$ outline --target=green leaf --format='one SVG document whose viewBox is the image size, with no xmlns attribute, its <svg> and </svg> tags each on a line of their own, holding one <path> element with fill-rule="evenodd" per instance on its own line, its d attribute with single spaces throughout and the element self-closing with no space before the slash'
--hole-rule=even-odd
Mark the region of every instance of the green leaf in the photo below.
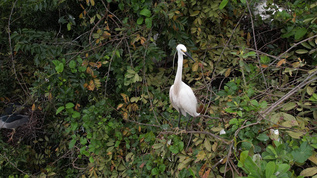
<svg viewBox="0 0 317 178">
<path fill-rule="evenodd" d="M 251 104 L 255 106 L 259 106 L 259 102 L 258 104 L 257 100 L 251 100 Z"/>
<path fill-rule="evenodd" d="M 74 131 L 78 128 L 78 122 L 73 122 L 71 125 L 71 130 Z"/>
<path fill-rule="evenodd" d="M 87 139 L 83 137 L 80 138 L 80 142 L 83 146 L 84 145 L 87 143 Z"/>
<path fill-rule="evenodd" d="M 301 38 L 307 33 L 307 29 L 305 28 L 302 28 L 298 29 L 295 33 L 295 40 L 297 40 Z"/>
<path fill-rule="evenodd" d="M 71 29 L 71 23 L 68 23 L 67 26 L 67 30 L 70 31 Z"/>
<path fill-rule="evenodd" d="M 194 17 L 192 16 L 196 16 L 201 12 L 199 11 L 193 11 L 190 15 L 190 16 Z"/>
<path fill-rule="evenodd" d="M 298 162 L 299 163 L 304 163 L 313 153 L 313 149 L 310 145 L 309 146 L 307 142 L 305 142 L 301 144 L 300 148 L 298 148 L 292 151 L 291 153 L 294 159 L 294 161 Z"/>
<path fill-rule="evenodd" d="M 152 26 L 152 18 L 147 18 L 145 19 L 145 23 L 147 27 L 147 28 L 151 28 Z"/>
<path fill-rule="evenodd" d="M 89 159 L 90 163 L 94 163 L 94 158 L 93 157 L 89 157 Z"/>
<path fill-rule="evenodd" d="M 72 118 L 79 118 L 80 117 L 80 113 L 76 111 L 73 111 Z"/>
<path fill-rule="evenodd" d="M 64 68 L 64 64 L 63 63 L 59 63 L 58 66 L 55 67 L 55 70 L 59 73 L 63 72 Z"/>
<path fill-rule="evenodd" d="M 147 162 L 146 166 L 147 170 L 152 170 L 151 162 Z"/>
<path fill-rule="evenodd" d="M 92 35 L 94 39 L 96 39 L 100 38 L 100 34 L 96 33 L 92 33 L 94 34 Z"/>
<path fill-rule="evenodd" d="M 240 156 L 240 160 L 239 160 L 243 165 L 245 161 L 248 156 L 249 151 L 245 151 L 241 152 Z"/>
<path fill-rule="evenodd" d="M 260 107 L 263 109 L 267 107 L 267 102 L 266 101 L 262 101 L 260 104 Z"/>
<path fill-rule="evenodd" d="M 137 20 L 137 24 L 140 25 L 143 23 L 143 17 L 139 17 Z"/>
<path fill-rule="evenodd" d="M 164 172 L 166 168 L 167 167 L 163 164 L 160 164 L 159 169 L 160 172 Z"/>
<path fill-rule="evenodd" d="M 256 175 L 258 171 L 258 167 L 255 162 L 254 162 L 250 156 L 247 156 L 247 157 L 244 163 L 244 167 L 252 174 Z"/>
<path fill-rule="evenodd" d="M 255 57 L 256 56 L 256 52 L 252 51 L 249 52 L 245 55 Z"/>
<path fill-rule="evenodd" d="M 65 109 L 65 107 L 63 106 L 61 106 L 57 109 L 56 114 L 56 115 L 60 113 L 61 111 Z"/>
<path fill-rule="evenodd" d="M 153 170 L 152 168 L 151 174 L 154 175 L 158 175 L 159 173 L 159 169 L 158 168 L 154 168 Z"/>
<path fill-rule="evenodd" d="M 66 109 L 69 109 L 74 107 L 75 105 L 72 103 L 67 103 L 66 105 Z"/>
<path fill-rule="evenodd" d="M 76 62 L 73 60 L 72 59 L 69 63 L 69 67 L 72 69 L 76 67 Z"/>
<path fill-rule="evenodd" d="M 220 11 L 222 9 L 227 5 L 228 1 L 229 0 L 222 0 L 222 1 L 219 6 Z"/>
<path fill-rule="evenodd" d="M 308 53 L 308 50 L 304 49 L 299 49 L 295 51 L 297 54 L 303 54 Z"/>
<path fill-rule="evenodd" d="M 275 171 L 276 167 L 276 165 L 273 161 L 269 161 L 271 162 L 267 163 L 265 170 L 265 177 L 269 177 L 273 175 Z"/>
<path fill-rule="evenodd" d="M 269 135 L 268 137 L 265 133 L 263 133 L 257 136 L 257 138 L 258 140 L 263 141 L 267 141 L 269 139 Z"/>
<path fill-rule="evenodd" d="M 288 164 L 278 164 L 277 167 L 278 167 L 277 171 L 281 173 L 282 175 L 282 173 L 286 173 L 290 168 L 290 165 Z"/>
<path fill-rule="evenodd" d="M 56 66 L 58 66 L 61 62 L 57 60 L 52 60 L 53 64 Z"/>
<path fill-rule="evenodd" d="M 116 53 L 116 56 L 120 58 L 120 54 L 119 50 L 116 50 L 115 55 Z"/>
<path fill-rule="evenodd" d="M 301 45 L 308 49 L 311 49 L 311 47 L 307 42 L 303 42 L 302 44 L 301 42 Z"/>
<path fill-rule="evenodd" d="M 72 139 L 69 144 L 69 148 L 72 149 L 74 146 L 76 142 L 76 139 Z"/>
<path fill-rule="evenodd" d="M 311 101 L 316 102 L 317 100 L 317 94 L 316 93 L 312 93 L 314 94 L 308 99 Z"/>
<path fill-rule="evenodd" d="M 140 15 L 147 16 L 145 17 L 150 17 L 151 15 L 151 11 L 146 8 L 145 8 L 140 11 Z"/>
</svg>

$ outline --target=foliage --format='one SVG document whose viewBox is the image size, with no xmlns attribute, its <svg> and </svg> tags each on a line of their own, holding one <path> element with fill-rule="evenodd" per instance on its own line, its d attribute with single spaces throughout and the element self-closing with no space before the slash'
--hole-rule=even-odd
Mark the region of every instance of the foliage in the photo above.
<svg viewBox="0 0 317 178">
<path fill-rule="evenodd" d="M 301 0 L 281 2 L 268 1 L 267 5 L 272 9 L 285 8 L 272 14 L 268 21 L 252 14 L 255 2 L 219 0 L 213 1 L 176 0 L 172 1 L 100 0 L 72 1 L 56 0 L 7 0 L 0 3 L 1 14 L 0 55 L 1 83 L 6 84 L 0 86 L 0 107 L 2 112 L 8 102 L 21 102 L 27 109 L 31 120 L 27 126 L 18 128 L 10 141 L 11 130 L 2 129 L 0 139 L 2 150 L 0 154 L 0 171 L 2 177 L 39 176 L 78 177 L 210 177 L 293 177 L 316 176 L 316 152 L 317 144 L 316 129 L 317 110 L 315 106 L 317 101 L 316 84 L 316 48 L 317 44 L 316 3 Z M 188 130 L 182 130 L 189 118 L 181 118 L 181 128 L 175 128 L 178 112 L 169 105 L 168 91 L 174 80 L 175 70 L 175 46 L 179 43 L 185 44 L 195 61 L 184 60 L 183 81 L 192 87 L 197 97 L 201 116 L 193 119 Z"/>
</svg>

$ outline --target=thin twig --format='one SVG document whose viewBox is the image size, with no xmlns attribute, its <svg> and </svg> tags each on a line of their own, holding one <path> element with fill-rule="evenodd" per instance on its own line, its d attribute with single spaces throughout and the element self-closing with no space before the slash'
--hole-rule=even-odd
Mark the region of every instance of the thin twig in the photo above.
<svg viewBox="0 0 317 178">
<path fill-rule="evenodd" d="M 227 144 L 230 144 L 231 142 L 232 141 L 228 141 L 220 137 L 219 136 L 209 132 L 205 131 L 189 131 L 183 130 L 179 133 L 186 134 L 184 133 L 195 134 L 202 134 L 209 135 L 217 139 L 222 141 Z M 160 132 L 160 134 L 175 134 L 175 132 L 173 131 L 162 131 L 164 132 Z"/>
<path fill-rule="evenodd" d="M 303 43 L 307 41 L 316 37 L 317 37 L 317 35 L 313 35 L 315 36 L 312 36 L 301 41 L 297 43 L 296 43 L 284 52 L 277 57 L 273 62 L 269 64 L 269 66 L 273 65 L 277 60 L 281 60 L 279 59 L 285 55 L 283 54 L 285 54 L 295 47 L 298 46 L 298 45 Z"/>
<path fill-rule="evenodd" d="M 4 155 L 2 156 L 15 168 L 20 172 L 24 174 L 25 175 L 27 175 L 31 177 L 35 177 L 33 176 L 29 174 L 28 174 L 22 170 L 18 168 L 15 164 L 11 162 L 7 156 L 4 154 L 6 153 L 0 155 Z"/>
<path fill-rule="evenodd" d="M 255 33 L 253 19 L 252 14 L 249 6 L 249 2 L 247 1 L 246 0 L 248 10 L 250 15 L 252 28 L 253 37 L 254 41 L 254 45 L 256 52 L 259 65 L 259 67 L 261 71 L 262 77 L 264 81 L 266 88 L 268 88 L 268 83 L 267 85 L 266 79 L 264 75 L 263 69 L 261 65 L 259 54 L 257 48 L 256 35 Z"/>
<path fill-rule="evenodd" d="M 216 74 L 216 69 L 218 65 L 225 50 L 229 44 L 229 41 L 230 43 L 232 36 L 233 38 L 234 33 L 238 26 L 239 26 L 240 22 L 244 16 L 245 10 L 244 11 L 241 16 L 238 22 L 232 31 L 231 35 L 227 41 L 220 55 L 219 56 L 219 57 L 216 64 L 215 63 L 214 67 L 211 80 L 210 79 L 209 85 L 211 86 L 212 81 L 216 78 L 215 72 Z M 211 103 L 211 100 L 210 99 L 207 105 L 207 107 L 208 109 Z"/>
<path fill-rule="evenodd" d="M 18 77 L 15 66 L 15 63 L 13 55 L 14 54 L 13 52 L 11 38 L 11 30 L 10 28 L 11 24 L 11 20 L 13 12 L 13 11 L 18 0 L 16 0 L 13 4 L 10 15 L 8 21 L 8 39 L 10 51 L 10 55 L 12 64 L 12 66 L 15 77 L 17 80 L 22 89 L 25 93 L 26 95 L 30 95 L 28 93 L 21 83 L 19 78 Z"/>
<path fill-rule="evenodd" d="M 229 147 L 229 151 L 227 155 L 227 160 L 225 165 L 225 169 L 224 176 L 222 177 L 226 177 L 226 171 L 227 173 L 226 169 L 227 171 L 227 166 L 232 153 L 233 145 L 234 143 L 232 139 L 230 146 Z"/>
<path fill-rule="evenodd" d="M 143 80 L 146 87 L 147 92 L 149 97 L 150 105 L 150 106 L 152 110 L 157 123 L 160 124 L 160 122 L 159 122 L 157 117 L 155 111 L 152 100 L 150 96 L 150 94 L 146 80 L 145 73 L 146 70 L 145 69 L 146 64 L 145 64 L 147 49 L 146 47 L 145 50 L 143 57 L 143 67 L 144 65 L 143 72 Z"/>
<path fill-rule="evenodd" d="M 279 100 L 274 103 L 264 111 L 263 110 L 263 115 L 264 117 L 274 110 L 276 107 L 284 101 L 291 96 L 300 89 L 304 86 L 316 80 L 317 78 L 317 77 L 316 77 L 312 79 L 311 78 L 317 74 L 317 70 L 311 74 L 303 81 L 297 86 L 295 87 L 291 90 L 285 95 L 279 99 Z M 309 80 L 310 79 L 312 80 Z"/>
<path fill-rule="evenodd" d="M 152 124 L 148 124 L 142 123 L 135 121 L 127 119 L 123 119 L 129 122 L 131 122 L 135 123 L 139 125 L 142 125 L 154 127 L 158 127 L 159 129 L 160 126 Z"/>
<path fill-rule="evenodd" d="M 107 92 L 107 84 L 110 72 L 111 66 L 111 64 L 113 60 L 115 53 L 118 47 L 122 41 L 124 39 L 121 39 L 119 43 L 117 45 L 113 51 L 112 57 L 111 57 L 108 69 L 106 76 L 107 74 L 107 76 L 105 84 L 105 91 L 104 96 L 106 96 Z"/>
</svg>

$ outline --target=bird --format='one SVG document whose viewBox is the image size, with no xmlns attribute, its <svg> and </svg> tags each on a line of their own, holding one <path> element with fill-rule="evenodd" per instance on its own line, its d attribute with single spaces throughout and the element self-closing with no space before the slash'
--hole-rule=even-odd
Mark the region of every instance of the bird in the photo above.
<svg viewBox="0 0 317 178">
<path fill-rule="evenodd" d="M 0 129 L 4 128 L 9 129 L 14 129 L 22 125 L 23 125 L 28 122 L 29 118 L 27 115 L 16 114 L 12 114 L 10 115 L 4 115 L 0 116 Z"/>
<path fill-rule="evenodd" d="M 12 140 L 16 128 L 25 124 L 28 123 L 29 119 L 29 116 L 27 115 L 20 114 L 20 113 L 23 107 L 19 105 L 13 104 L 9 104 L 9 105 L 5 110 L 4 114 L 0 116 L 0 129 L 13 129 L 13 131 L 9 140 L 9 141 Z"/>
<path fill-rule="evenodd" d="M 183 114 L 186 118 L 187 112 L 191 117 L 196 117 L 200 115 L 197 111 L 197 100 L 192 89 L 186 84 L 182 81 L 183 56 L 187 56 L 188 57 L 194 61 L 194 60 L 189 54 L 186 47 L 182 44 L 178 44 L 176 48 L 178 55 L 178 65 L 176 74 L 175 79 L 173 84 L 170 88 L 169 94 L 169 98 L 172 105 L 179 113 L 178 128 L 180 125 L 181 114 L 182 116 Z M 189 118 L 186 126 L 186 130 L 189 123 Z"/>
</svg>

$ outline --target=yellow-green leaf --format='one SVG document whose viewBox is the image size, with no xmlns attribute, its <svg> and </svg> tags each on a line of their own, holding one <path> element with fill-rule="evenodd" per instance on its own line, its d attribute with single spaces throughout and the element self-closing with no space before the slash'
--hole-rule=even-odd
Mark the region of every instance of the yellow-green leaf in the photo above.
<svg viewBox="0 0 317 178">
<path fill-rule="evenodd" d="M 94 0 L 90 0 L 91 5 L 94 6 L 95 4 Z"/>
<path fill-rule="evenodd" d="M 297 139 L 301 139 L 299 138 L 305 134 L 306 133 L 299 131 L 294 132 L 292 131 L 286 131 L 289 135 L 290 136 L 293 138 Z"/>
<path fill-rule="evenodd" d="M 297 54 L 303 54 L 308 53 L 308 50 L 304 49 L 299 49 L 295 51 Z"/>
<path fill-rule="evenodd" d="M 133 97 L 129 100 L 132 102 L 138 102 L 140 99 L 140 97 Z"/>
<path fill-rule="evenodd" d="M 313 153 L 308 159 L 315 164 L 317 164 L 317 153 L 315 152 L 313 152 Z"/>
<path fill-rule="evenodd" d="M 205 159 L 206 157 L 206 155 L 204 151 L 200 151 L 200 153 L 199 151 L 196 157 L 198 158 L 195 160 L 196 163 L 200 161 Z"/>
<path fill-rule="evenodd" d="M 286 111 L 288 111 L 295 108 L 296 107 L 296 103 L 294 102 L 290 102 L 288 103 L 283 106 L 283 110 Z"/>
<path fill-rule="evenodd" d="M 197 16 L 200 12 L 201 11 L 195 11 L 189 15 L 191 16 L 194 17 L 192 16 Z"/>
<path fill-rule="evenodd" d="M 300 175 L 305 177 L 309 177 L 314 175 L 317 174 L 317 167 L 309 167 L 311 168 L 307 168 L 302 171 L 301 171 Z"/>
<path fill-rule="evenodd" d="M 212 148 L 212 147 L 209 140 L 207 139 L 205 139 L 204 144 L 204 145 L 206 149 L 206 150 L 211 152 Z"/>
<path fill-rule="evenodd" d="M 225 77 L 228 77 L 230 75 L 231 71 L 231 67 L 227 69 L 225 73 Z"/>
<path fill-rule="evenodd" d="M 301 42 L 301 45 L 308 49 L 311 49 L 311 47 L 307 42 L 303 42 L 302 44 Z"/>
<path fill-rule="evenodd" d="M 198 65 L 199 67 L 198 62 L 195 62 L 192 66 L 192 71 L 195 72 L 198 70 Z"/>
<path fill-rule="evenodd" d="M 307 88 L 307 94 L 312 95 L 314 92 L 314 88 L 313 88 L 309 86 Z"/>
</svg>

